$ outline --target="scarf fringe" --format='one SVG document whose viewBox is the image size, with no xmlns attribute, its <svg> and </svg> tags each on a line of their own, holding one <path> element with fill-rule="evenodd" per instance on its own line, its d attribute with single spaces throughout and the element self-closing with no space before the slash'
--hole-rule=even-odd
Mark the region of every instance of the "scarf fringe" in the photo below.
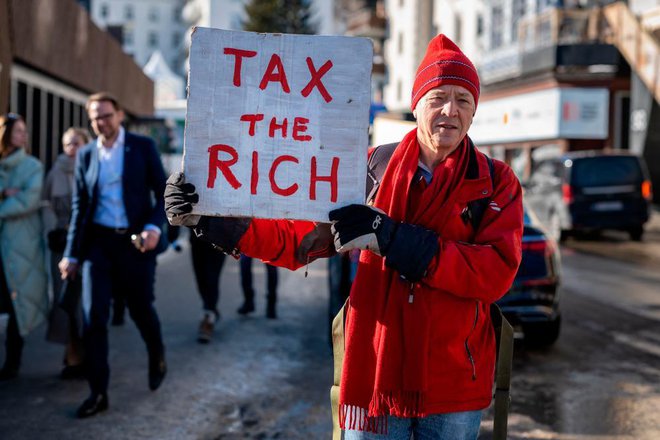
<svg viewBox="0 0 660 440">
<path fill-rule="evenodd" d="M 427 416 L 422 410 L 424 401 L 424 393 L 417 391 L 403 391 L 401 392 L 375 392 L 368 409 L 346 404 L 339 405 L 339 422 L 341 429 L 346 429 L 370 432 L 386 436 L 388 427 L 387 425 L 388 415 L 404 418 L 415 418 Z"/>
<path fill-rule="evenodd" d="M 343 404 L 339 406 L 339 425 L 342 430 L 353 430 L 364 431 L 386 436 L 387 432 L 387 415 L 369 416 L 369 413 L 367 409 L 351 405 Z"/>
<path fill-rule="evenodd" d="M 408 418 L 424 417 L 425 415 L 422 409 L 424 401 L 424 393 L 420 391 L 399 391 L 381 392 L 375 391 L 369 407 L 369 414 L 374 414 L 378 415 L 385 414 L 390 414 L 397 417 Z"/>
</svg>

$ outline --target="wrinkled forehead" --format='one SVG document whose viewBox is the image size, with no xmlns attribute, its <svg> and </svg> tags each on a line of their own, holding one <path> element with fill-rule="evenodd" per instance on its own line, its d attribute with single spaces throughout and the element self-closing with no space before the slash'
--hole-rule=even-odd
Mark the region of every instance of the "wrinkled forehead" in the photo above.
<svg viewBox="0 0 660 440">
<path fill-rule="evenodd" d="M 442 84 L 438 86 L 431 89 L 423 95 L 422 99 L 431 96 L 443 96 L 452 95 L 460 98 L 463 97 L 469 97 L 472 102 L 474 100 L 471 92 L 466 88 L 459 85 L 449 84 Z"/>
</svg>

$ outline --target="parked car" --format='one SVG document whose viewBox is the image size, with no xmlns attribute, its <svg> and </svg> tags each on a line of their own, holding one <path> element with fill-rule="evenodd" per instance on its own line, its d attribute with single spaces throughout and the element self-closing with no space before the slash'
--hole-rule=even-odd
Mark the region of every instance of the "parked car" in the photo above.
<svg viewBox="0 0 660 440">
<path fill-rule="evenodd" d="M 524 220 L 524 228 L 522 244 L 522 261 L 511 289 L 497 302 L 506 318 L 519 331 L 523 332 L 526 343 L 535 346 L 545 346 L 553 344 L 559 336 L 561 323 L 559 306 L 560 270 L 560 256 L 557 244 L 545 231 L 537 217 L 525 205 Z M 329 308 L 329 319 L 330 323 L 348 296 L 358 259 L 357 255 L 339 254 L 328 260 L 330 297 Z"/>
<path fill-rule="evenodd" d="M 555 240 L 546 233 L 541 223 L 528 206 L 525 206 L 524 217 L 524 227 L 522 243 L 522 261 L 510 290 L 497 302 L 506 318 L 518 331 L 522 330 L 525 342 L 531 346 L 545 346 L 552 345 L 557 339 L 560 333 L 561 317 L 559 306 L 561 273 L 560 256 L 559 250 Z"/>
<path fill-rule="evenodd" d="M 555 158 L 542 160 L 535 165 L 530 177 L 525 183 L 525 198 L 555 239 L 562 241 L 570 234 L 579 231 L 598 231 L 608 229 L 627 231 L 631 239 L 638 241 L 642 239 L 645 224 L 648 220 L 651 212 L 652 189 L 648 171 L 643 158 L 626 152 L 585 151 L 568 153 Z"/>
</svg>

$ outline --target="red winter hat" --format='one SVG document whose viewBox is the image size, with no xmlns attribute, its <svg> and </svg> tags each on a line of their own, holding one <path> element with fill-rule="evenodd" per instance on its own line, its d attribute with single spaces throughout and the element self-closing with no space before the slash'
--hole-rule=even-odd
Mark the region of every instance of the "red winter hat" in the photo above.
<svg viewBox="0 0 660 440">
<path fill-rule="evenodd" d="M 475 109 L 478 102 L 480 90 L 480 84 L 478 75 L 474 66 L 457 45 L 443 34 L 439 34 L 430 41 L 425 55 L 418 68 L 414 82 L 412 94 L 411 109 L 414 110 L 418 101 L 428 91 L 443 84 L 459 85 L 471 92 L 475 101 Z"/>
</svg>

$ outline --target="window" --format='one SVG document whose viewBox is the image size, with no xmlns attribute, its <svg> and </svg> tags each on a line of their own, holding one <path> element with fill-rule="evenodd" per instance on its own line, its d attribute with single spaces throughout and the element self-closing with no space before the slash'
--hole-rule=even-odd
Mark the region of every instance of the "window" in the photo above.
<svg viewBox="0 0 660 440">
<path fill-rule="evenodd" d="M 503 43 L 503 11 L 501 6 L 496 6 L 491 9 L 491 18 L 492 22 L 491 31 L 491 49 L 495 49 L 500 47 Z"/>
<path fill-rule="evenodd" d="M 478 14 L 477 17 L 476 31 L 478 36 L 482 36 L 483 34 L 484 29 L 483 16 L 480 14 Z"/>
<path fill-rule="evenodd" d="M 511 41 L 514 42 L 518 41 L 518 31 L 520 20 L 525 16 L 526 10 L 526 0 L 513 0 L 512 6 L 511 37 Z"/>
<path fill-rule="evenodd" d="M 178 32 L 174 32 L 172 35 L 172 48 L 178 48 L 181 44 L 181 34 Z"/>
<path fill-rule="evenodd" d="M 150 48 L 157 48 L 158 46 L 158 35 L 156 32 L 152 31 L 148 33 L 148 44 Z"/>
<path fill-rule="evenodd" d="M 398 54 L 402 54 L 403 52 L 403 33 L 401 32 L 399 32 L 398 37 Z"/>
<path fill-rule="evenodd" d="M 109 8 L 107 4 L 102 4 L 100 7 L 100 16 L 105 19 L 108 18 L 109 14 Z"/>
<path fill-rule="evenodd" d="M 126 20 L 133 20 L 134 16 L 134 10 L 132 5 L 126 5 L 124 11 L 124 16 Z"/>
<path fill-rule="evenodd" d="M 402 99 L 402 81 L 398 79 L 397 84 L 396 94 L 397 96 L 397 101 L 401 101 Z"/>
<path fill-rule="evenodd" d="M 149 10 L 148 18 L 150 22 L 154 23 L 158 22 L 159 18 L 159 12 L 157 8 L 153 7 Z"/>
<path fill-rule="evenodd" d="M 460 45 L 462 37 L 462 20 L 459 14 L 454 15 L 454 22 L 455 42 L 459 45 Z"/>
<path fill-rule="evenodd" d="M 128 29 L 124 28 L 123 35 L 123 42 L 125 46 L 132 46 L 134 43 L 134 36 L 133 31 Z"/>
</svg>

